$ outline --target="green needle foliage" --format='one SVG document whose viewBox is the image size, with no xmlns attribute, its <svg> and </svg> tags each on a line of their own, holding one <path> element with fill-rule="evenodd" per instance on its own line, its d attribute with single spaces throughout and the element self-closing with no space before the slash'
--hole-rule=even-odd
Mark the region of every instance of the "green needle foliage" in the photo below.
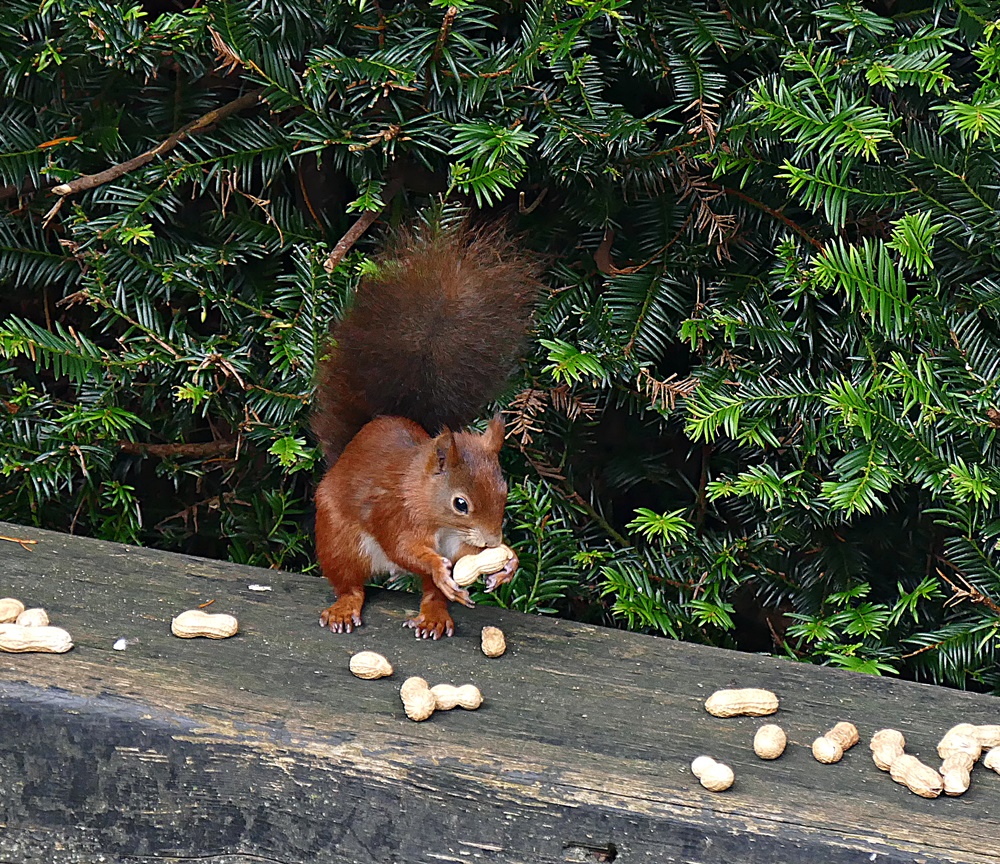
<svg viewBox="0 0 1000 864">
<path fill-rule="evenodd" d="M 310 496 L 323 464 L 307 431 L 314 372 L 330 324 L 347 304 L 385 226 L 421 219 L 506 219 L 550 264 L 532 343 L 501 407 L 508 411 L 509 534 L 523 565 L 514 583 L 478 600 L 855 669 L 999 692 L 1000 593 L 1000 20 L 989 0 L 712 2 L 347 2 L 8 0 L 0 18 L 0 518 L 274 567 L 312 569 Z M 382 213 L 345 256 L 328 256 L 357 218 Z M 55 187 L 94 173 L 94 181 L 65 195 Z"/>
</svg>

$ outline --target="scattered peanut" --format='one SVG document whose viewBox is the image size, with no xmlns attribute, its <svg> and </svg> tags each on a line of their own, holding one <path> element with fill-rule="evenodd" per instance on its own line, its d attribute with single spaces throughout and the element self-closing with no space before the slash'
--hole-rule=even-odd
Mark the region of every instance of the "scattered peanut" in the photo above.
<svg viewBox="0 0 1000 864">
<path fill-rule="evenodd" d="M 406 714 L 411 720 L 419 722 L 428 719 L 434 712 L 437 705 L 425 679 L 414 676 L 406 680 L 400 688 L 400 694 Z"/>
<path fill-rule="evenodd" d="M 1000 746 L 997 746 L 990 749 L 983 758 L 983 765 L 987 768 L 999 773 L 1000 773 Z"/>
<path fill-rule="evenodd" d="M 774 693 L 767 690 L 754 688 L 728 689 L 716 691 L 705 701 L 705 709 L 715 717 L 752 716 L 765 716 L 775 713 L 778 709 L 778 698 Z"/>
<path fill-rule="evenodd" d="M 896 758 L 904 754 L 905 738 L 899 731 L 892 729 L 883 729 L 874 734 L 870 743 L 873 759 L 878 768 L 884 771 L 889 771 L 891 765 Z"/>
<path fill-rule="evenodd" d="M 937 745 L 937 751 L 940 758 L 944 759 L 956 753 L 962 753 L 971 756 L 973 763 L 979 759 L 982 750 L 982 746 L 975 734 L 976 727 L 970 724 L 958 724 L 947 731 Z"/>
<path fill-rule="evenodd" d="M 373 651 L 363 651 L 355 654 L 351 657 L 349 667 L 351 672 L 357 677 L 369 680 L 393 675 L 393 667 L 385 657 Z"/>
<path fill-rule="evenodd" d="M 0 624 L 0 651 L 15 653 L 37 652 L 42 653 L 63 653 L 70 650 L 73 646 L 72 638 L 68 632 L 62 628 L 46 626 L 25 626 L 12 623 Z"/>
<path fill-rule="evenodd" d="M 724 791 L 731 787 L 734 781 L 734 773 L 730 767 L 707 756 L 698 756 L 691 764 L 691 770 L 699 780 L 702 786 L 710 791 L 717 792 Z"/>
<path fill-rule="evenodd" d="M 942 762 L 939 772 L 941 774 L 944 794 L 955 797 L 964 794 L 970 786 L 972 769 L 982 752 L 982 747 L 976 735 L 976 727 L 971 724 L 959 724 L 950 729 L 938 743 L 937 750 Z"/>
<path fill-rule="evenodd" d="M 450 710 L 459 705 L 468 710 L 476 710 L 482 703 L 483 699 L 480 691 L 473 685 L 469 684 L 458 687 L 447 684 L 439 684 L 429 689 L 434 698 L 436 710 Z"/>
<path fill-rule="evenodd" d="M 956 750 L 944 757 L 940 770 L 943 783 L 943 790 L 946 795 L 954 797 L 963 794 L 968 790 L 971 780 L 971 772 L 976 760 L 968 753 Z"/>
<path fill-rule="evenodd" d="M 213 639 L 223 639 L 235 635 L 238 631 L 238 623 L 236 618 L 231 615 L 218 613 L 207 613 L 198 609 L 193 609 L 181 613 L 172 620 L 171 630 L 174 635 L 183 638 L 207 637 Z"/>
<path fill-rule="evenodd" d="M 49 626 L 49 618 L 44 608 L 33 608 L 31 609 L 26 609 L 17 616 L 16 621 L 18 625 L 29 627 Z"/>
<path fill-rule="evenodd" d="M 943 787 L 942 777 L 937 771 L 921 762 L 915 757 L 904 752 L 905 742 L 904 736 L 897 730 L 885 729 L 875 733 L 871 739 L 870 746 L 876 765 L 882 770 L 888 771 L 895 782 L 905 785 L 915 794 L 928 798 L 935 798 L 939 796 Z"/>
<path fill-rule="evenodd" d="M 973 727 L 973 734 L 983 749 L 988 750 L 994 747 L 1000 746 L 1000 725 L 981 725 Z"/>
<path fill-rule="evenodd" d="M 422 689 L 429 690 L 429 683 L 424 679 L 417 676 L 411 676 L 405 680 L 401 686 L 400 691 L 401 697 L 405 700 L 411 693 Z"/>
<path fill-rule="evenodd" d="M 498 657 L 504 654 L 506 650 L 506 643 L 504 634 L 502 630 L 494 626 L 486 626 L 482 628 L 481 643 L 482 652 L 488 657 L 493 658 Z"/>
<path fill-rule="evenodd" d="M 502 570 L 507 563 L 513 556 L 513 552 L 505 544 L 494 547 L 489 547 L 476 554 L 463 556 L 455 562 L 452 572 L 452 577 L 459 586 L 466 587 L 475 582 L 480 576 L 492 574 Z"/>
<path fill-rule="evenodd" d="M 769 760 L 777 759 L 784 752 L 787 742 L 786 734 L 780 726 L 773 724 L 762 725 L 757 731 L 753 741 L 754 752 L 762 759 Z"/>
<path fill-rule="evenodd" d="M 839 722 L 821 737 L 816 739 L 812 745 L 812 752 L 816 760 L 825 764 L 837 763 L 843 756 L 845 751 L 855 745 L 860 739 L 856 728 L 853 724 L 846 722 Z"/>
<path fill-rule="evenodd" d="M 895 782 L 905 785 L 914 793 L 924 798 L 935 798 L 939 796 L 943 787 L 943 782 L 940 774 L 932 768 L 921 762 L 914 756 L 904 753 L 893 760 L 889 769 L 890 775 Z"/>
<path fill-rule="evenodd" d="M 0 601 L 0 623 L 8 623 L 15 622 L 16 618 L 23 612 L 25 608 L 22 602 L 14 598 L 2 598 Z"/>
</svg>

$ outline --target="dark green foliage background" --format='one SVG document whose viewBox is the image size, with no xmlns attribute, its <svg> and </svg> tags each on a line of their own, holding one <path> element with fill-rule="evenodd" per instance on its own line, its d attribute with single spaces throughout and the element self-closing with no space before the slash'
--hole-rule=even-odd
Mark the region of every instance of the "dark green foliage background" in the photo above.
<svg viewBox="0 0 1000 864">
<path fill-rule="evenodd" d="M 306 431 L 313 371 L 330 322 L 345 305 L 386 225 L 421 219 L 506 218 L 550 264 L 531 349 L 503 404 L 511 421 L 509 535 L 521 552 L 522 572 L 494 601 L 723 645 L 1000 692 L 996 663 L 1000 605 L 1000 276 L 1000 12 L 989 2 L 664 2 L 470 3 L 166 0 L 133 5 L 89 0 L 8 0 L 0 11 L 0 479 L 0 518 L 274 567 L 311 569 L 310 494 L 322 466 Z M 63 199 L 51 187 L 136 157 L 191 121 L 259 88 L 262 101 L 200 129 L 150 163 Z M 330 275 L 322 265 L 357 216 L 387 202 L 385 214 Z"/>
</svg>

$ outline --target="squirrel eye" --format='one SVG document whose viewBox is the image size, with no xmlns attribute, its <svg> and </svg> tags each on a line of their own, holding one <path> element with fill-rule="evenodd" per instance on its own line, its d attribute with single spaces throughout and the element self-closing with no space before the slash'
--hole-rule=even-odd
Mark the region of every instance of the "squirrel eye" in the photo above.
<svg viewBox="0 0 1000 864">
<path fill-rule="evenodd" d="M 463 515 L 467 514 L 469 509 L 467 501 L 461 497 L 455 497 L 453 500 L 453 506 L 456 512 Z"/>
</svg>

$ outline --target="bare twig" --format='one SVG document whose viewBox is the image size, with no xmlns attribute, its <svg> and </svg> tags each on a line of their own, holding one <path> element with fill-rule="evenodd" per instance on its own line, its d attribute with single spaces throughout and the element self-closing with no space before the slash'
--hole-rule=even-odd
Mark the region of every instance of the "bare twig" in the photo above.
<svg viewBox="0 0 1000 864">
<path fill-rule="evenodd" d="M 208 458 L 227 455 L 234 451 L 236 446 L 236 439 L 221 439 L 209 442 L 165 444 L 149 444 L 127 441 L 120 441 L 118 445 L 121 451 L 128 454 L 143 456 L 147 455 L 163 458 L 173 457 Z"/>
<path fill-rule="evenodd" d="M 38 540 L 4 536 L 0 535 L 0 541 L 6 541 L 19 544 L 21 547 L 27 551 L 33 551 L 30 547 L 37 544 Z"/>
<path fill-rule="evenodd" d="M 522 214 L 530 214 L 539 206 L 546 196 L 548 189 L 544 187 L 535 200 L 529 205 L 525 205 L 525 194 L 522 190 L 519 194 L 519 212 Z"/>
<path fill-rule="evenodd" d="M 941 570 L 937 568 L 937 575 L 952 588 L 953 595 L 944 603 L 944 607 L 956 605 L 964 600 L 968 600 L 974 604 L 983 604 L 995 614 L 1000 615 L 1000 606 L 996 602 L 973 586 L 962 574 L 958 573 L 957 577 L 965 586 L 960 587 L 946 577 Z"/>
<path fill-rule="evenodd" d="M 329 255 L 324 263 L 324 268 L 327 273 L 332 273 L 336 267 L 357 241 L 384 211 L 395 195 L 399 192 L 403 185 L 401 179 L 397 178 L 390 181 L 385 187 L 382 194 L 385 205 L 379 210 L 365 211 L 339 241 Z"/>
<path fill-rule="evenodd" d="M 264 92 L 264 87 L 243 95 L 229 103 L 211 111 L 184 126 L 155 147 L 131 159 L 113 166 L 96 174 L 81 176 L 70 182 L 53 187 L 51 191 L 57 195 L 64 196 L 88 190 L 117 179 L 139 168 L 171 150 L 191 134 L 214 124 L 231 115 L 256 104 Z"/>
<path fill-rule="evenodd" d="M 823 250 L 824 244 L 812 236 L 804 229 L 784 214 L 732 187 L 724 187 L 713 184 L 706 184 L 707 186 L 721 190 L 726 195 L 737 198 L 757 208 L 783 223 L 793 231 L 803 238 L 816 248 Z"/>
</svg>

